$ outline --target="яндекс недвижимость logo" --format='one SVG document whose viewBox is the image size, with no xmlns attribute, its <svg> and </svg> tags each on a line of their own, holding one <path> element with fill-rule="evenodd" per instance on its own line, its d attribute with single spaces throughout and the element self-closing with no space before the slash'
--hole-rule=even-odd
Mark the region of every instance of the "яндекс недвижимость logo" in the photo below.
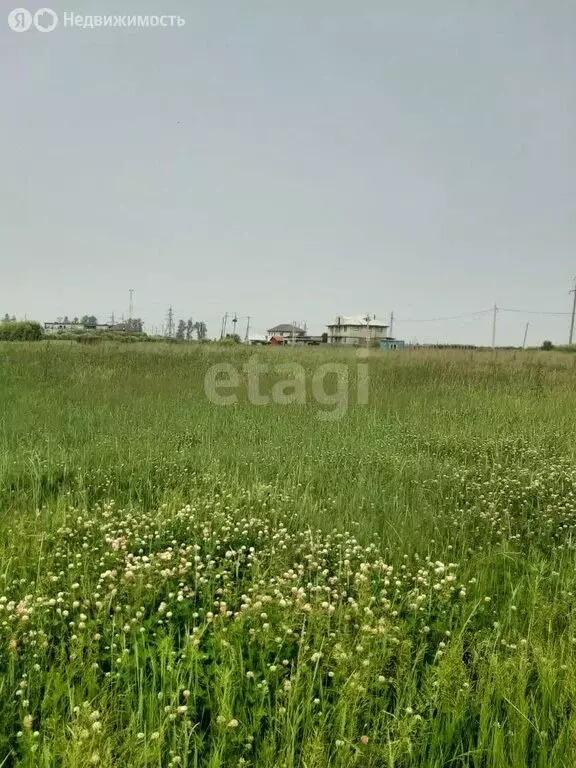
<svg viewBox="0 0 576 768">
<path fill-rule="evenodd" d="M 48 8 L 42 8 L 38 10 L 33 14 L 28 10 L 23 8 L 18 8 L 11 11 L 8 15 L 8 24 L 11 29 L 16 32 L 25 32 L 34 27 L 41 32 L 51 32 L 56 28 L 59 22 L 56 12 Z"/>
<path fill-rule="evenodd" d="M 140 15 L 113 14 L 105 15 L 83 15 L 69 11 L 62 13 L 62 28 L 77 28 L 85 30 L 95 30 L 115 27 L 120 28 L 131 28 L 135 27 L 150 28 L 157 28 L 184 27 L 187 22 L 181 15 L 172 14 Z M 26 32 L 34 28 L 40 32 L 51 32 L 59 25 L 60 21 L 57 13 L 49 8 L 41 8 L 34 13 L 24 8 L 16 8 L 8 13 L 8 25 L 13 32 Z"/>
</svg>

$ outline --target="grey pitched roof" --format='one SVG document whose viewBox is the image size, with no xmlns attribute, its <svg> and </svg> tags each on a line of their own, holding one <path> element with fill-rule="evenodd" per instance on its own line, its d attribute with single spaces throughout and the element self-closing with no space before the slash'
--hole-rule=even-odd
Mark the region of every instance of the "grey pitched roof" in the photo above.
<svg viewBox="0 0 576 768">
<path fill-rule="evenodd" d="M 300 333 L 304 334 L 305 332 L 304 330 L 294 325 L 290 324 L 280 324 L 270 329 L 268 329 L 268 333 Z"/>
</svg>

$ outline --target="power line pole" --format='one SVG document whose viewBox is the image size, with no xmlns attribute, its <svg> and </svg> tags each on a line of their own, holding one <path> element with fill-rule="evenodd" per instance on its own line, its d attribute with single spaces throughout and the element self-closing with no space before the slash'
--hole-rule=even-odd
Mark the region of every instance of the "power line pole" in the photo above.
<svg viewBox="0 0 576 768">
<path fill-rule="evenodd" d="M 569 338 L 569 345 L 572 345 L 573 341 L 574 326 L 575 322 L 576 308 L 576 278 L 574 278 L 574 288 L 570 291 L 574 296 L 571 317 L 570 331 Z"/>
<path fill-rule="evenodd" d="M 130 324 L 133 318 L 133 299 L 134 289 L 129 289 L 129 314 L 128 321 Z"/>
<path fill-rule="evenodd" d="M 245 342 L 248 343 L 249 341 L 250 320 L 251 319 L 249 315 L 247 318 L 246 330 L 245 335 Z"/>
<path fill-rule="evenodd" d="M 174 319 L 172 306 L 170 305 L 167 316 L 167 336 L 171 338 L 173 336 L 174 328 Z"/>
<path fill-rule="evenodd" d="M 369 348 L 370 344 L 370 315 L 368 312 L 365 318 L 367 326 L 366 341 L 366 347 Z"/>
<path fill-rule="evenodd" d="M 523 344 L 522 348 L 525 349 L 526 347 L 526 345 L 528 330 L 530 324 L 528 321 L 525 326 L 525 330 L 524 335 Z"/>
<path fill-rule="evenodd" d="M 225 338 L 226 330 L 227 329 L 228 313 L 226 313 L 222 319 L 221 334 L 220 338 L 223 339 Z"/>
<path fill-rule="evenodd" d="M 392 311 L 390 315 L 390 337 L 393 338 L 393 334 L 394 318 L 394 312 Z"/>
<path fill-rule="evenodd" d="M 492 335 L 492 349 L 495 350 L 496 348 L 496 325 L 498 308 L 496 304 L 494 304 L 493 312 Z"/>
<path fill-rule="evenodd" d="M 234 317 L 232 323 L 233 321 L 233 334 L 235 338 L 236 336 L 236 328 L 238 320 L 237 314 L 235 312 Z"/>
</svg>

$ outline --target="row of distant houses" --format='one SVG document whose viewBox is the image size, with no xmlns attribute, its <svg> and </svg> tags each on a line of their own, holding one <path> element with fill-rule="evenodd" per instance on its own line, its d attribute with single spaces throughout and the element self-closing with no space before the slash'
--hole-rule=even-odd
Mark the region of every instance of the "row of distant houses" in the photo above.
<svg viewBox="0 0 576 768">
<path fill-rule="evenodd" d="M 404 347 L 404 341 L 393 338 L 389 334 L 390 325 L 371 316 L 338 316 L 334 322 L 327 325 L 327 332 L 319 336 L 309 336 L 306 330 L 292 324 L 281 324 L 269 329 L 264 339 L 252 339 L 250 343 L 289 344 L 319 344 L 323 343 L 350 346 L 379 346 L 385 349 L 395 349 Z"/>
<path fill-rule="evenodd" d="M 372 316 L 338 316 L 334 322 L 327 325 L 327 331 L 319 336 L 309 335 L 306 329 L 292 324 L 280 324 L 268 329 L 266 336 L 249 338 L 249 344 L 289 345 L 288 344 L 308 345 L 331 344 L 349 346 L 379 346 L 384 349 L 404 348 L 404 341 L 389 336 L 390 325 Z M 128 330 L 128 324 L 124 323 L 115 324 L 105 323 L 88 324 L 77 321 L 44 322 L 44 331 L 48 334 L 53 334 L 78 331 L 123 332 Z"/>
<path fill-rule="evenodd" d="M 89 324 L 78 321 L 58 321 L 54 322 L 44 322 L 44 332 L 48 334 L 53 334 L 80 331 L 118 332 L 124 332 L 128 330 L 127 324 L 123 323 L 103 323 Z"/>
</svg>

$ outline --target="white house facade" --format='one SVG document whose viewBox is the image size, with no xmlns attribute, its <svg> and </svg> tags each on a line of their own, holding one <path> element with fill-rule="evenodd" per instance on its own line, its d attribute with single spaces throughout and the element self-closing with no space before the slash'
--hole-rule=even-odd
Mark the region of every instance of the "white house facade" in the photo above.
<svg viewBox="0 0 576 768">
<path fill-rule="evenodd" d="M 338 316 L 335 322 L 328 325 L 328 343 L 352 346 L 368 346 L 387 336 L 389 325 L 383 321 L 379 320 L 374 317 L 350 316 Z"/>
<path fill-rule="evenodd" d="M 267 330 L 267 336 L 268 340 L 275 338 L 288 339 L 302 337 L 306 335 L 306 331 L 298 326 L 291 324 L 281 324 Z"/>
</svg>

